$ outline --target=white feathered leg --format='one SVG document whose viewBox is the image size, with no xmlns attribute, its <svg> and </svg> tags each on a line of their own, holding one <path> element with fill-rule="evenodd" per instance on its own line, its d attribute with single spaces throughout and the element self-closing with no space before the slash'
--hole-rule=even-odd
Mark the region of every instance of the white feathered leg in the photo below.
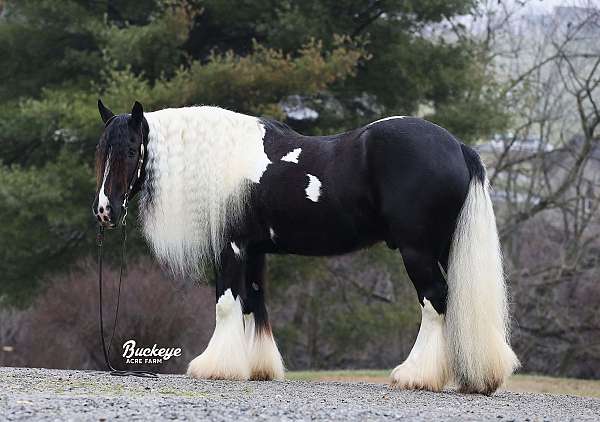
<svg viewBox="0 0 600 422">
<path fill-rule="evenodd" d="M 422 312 L 421 326 L 414 345 L 407 359 L 393 370 L 391 374 L 391 383 L 392 387 L 404 389 L 423 389 L 433 391 L 441 391 L 449 379 L 449 368 L 444 325 L 444 316 L 437 313 L 431 303 L 425 297 Z"/>
<path fill-rule="evenodd" d="M 251 372 L 250 378 L 254 380 L 283 380 L 285 376 L 285 371 L 282 358 L 273 337 L 270 326 L 266 328 L 261 328 L 256 326 L 253 313 L 248 315 L 244 315 L 246 334 Z"/>
<path fill-rule="evenodd" d="M 230 288 L 219 299 L 216 306 L 216 326 L 212 337 L 205 351 L 200 355 L 191 361 L 188 367 L 187 374 L 195 378 L 213 379 L 248 380 L 251 374 L 249 357 L 247 351 L 247 341 L 245 336 L 241 302 L 239 297 L 235 300 Z"/>
</svg>

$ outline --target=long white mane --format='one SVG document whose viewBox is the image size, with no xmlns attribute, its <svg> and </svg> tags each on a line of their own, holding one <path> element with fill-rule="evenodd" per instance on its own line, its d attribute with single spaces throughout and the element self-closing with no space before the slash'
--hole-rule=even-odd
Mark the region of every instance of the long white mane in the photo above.
<svg viewBox="0 0 600 422">
<path fill-rule="evenodd" d="M 225 246 L 226 228 L 243 218 L 243 211 L 251 183 L 257 183 L 270 162 L 264 152 L 263 139 L 266 130 L 259 119 L 215 107 L 202 106 L 176 109 L 167 109 L 145 114 L 149 127 L 147 177 L 142 196 L 140 212 L 144 233 L 158 258 L 177 273 L 186 274 L 198 270 L 205 264 L 214 260 L 218 261 L 220 253 Z"/>
</svg>

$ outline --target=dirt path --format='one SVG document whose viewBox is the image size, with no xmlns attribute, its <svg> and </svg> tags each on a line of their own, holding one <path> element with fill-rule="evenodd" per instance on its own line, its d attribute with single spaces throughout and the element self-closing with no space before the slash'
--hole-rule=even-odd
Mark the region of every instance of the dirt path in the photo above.
<svg viewBox="0 0 600 422">
<path fill-rule="evenodd" d="M 600 399 L 528 393 L 501 392 L 491 397 L 476 395 L 461 395 L 451 391 L 440 393 L 390 390 L 386 385 L 362 383 L 297 381 L 275 382 L 250 382 L 200 381 L 177 375 L 165 375 L 158 379 L 122 378 L 92 371 L 65 371 L 40 369 L 0 368 L 0 420 L 111 420 L 117 418 L 127 420 L 162 420 L 166 419 L 221 420 L 357 420 L 401 419 L 415 421 L 448 420 L 492 420 L 496 421 L 519 420 L 600 420 Z"/>
</svg>

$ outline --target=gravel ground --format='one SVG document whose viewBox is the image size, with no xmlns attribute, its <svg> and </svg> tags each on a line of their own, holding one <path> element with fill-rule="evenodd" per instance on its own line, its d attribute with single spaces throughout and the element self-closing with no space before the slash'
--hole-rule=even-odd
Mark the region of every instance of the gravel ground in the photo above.
<svg viewBox="0 0 600 422">
<path fill-rule="evenodd" d="M 600 420 L 600 399 L 540 394 L 502 392 L 489 397 L 478 395 L 463 395 L 450 391 L 442 393 L 391 390 L 385 385 L 358 383 L 289 381 L 277 382 L 198 381 L 179 375 L 162 375 L 159 379 L 123 378 L 97 372 L 15 368 L 0 368 L 0 420 L 93 420 L 98 421 L 118 419 L 131 420 L 162 420 L 167 419 L 220 420 L 361 420 L 398 419 L 416 421 L 449 420 L 541 421 Z"/>
</svg>

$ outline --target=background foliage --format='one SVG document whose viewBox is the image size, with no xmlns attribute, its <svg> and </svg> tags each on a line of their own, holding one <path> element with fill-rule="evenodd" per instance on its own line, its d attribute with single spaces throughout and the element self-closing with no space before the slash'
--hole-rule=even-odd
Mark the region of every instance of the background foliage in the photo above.
<svg viewBox="0 0 600 422">
<path fill-rule="evenodd" d="M 325 133 L 348 129 L 386 115 L 421 114 L 438 123 L 468 142 L 506 126 L 509 117 L 487 70 L 481 42 L 469 36 L 459 25 L 451 37 L 433 32 L 435 25 L 459 15 L 473 13 L 478 4 L 473 0 L 410 0 L 406 1 L 318 0 L 295 1 L 247 0 L 0 0 L 0 265 L 0 298 L 5 307 L 16 305 L 27 310 L 32 321 L 46 321 L 38 312 L 58 313 L 56 291 L 74 308 L 93 313 L 92 304 L 77 295 L 92 295 L 93 268 L 84 263 L 94 254 L 94 222 L 89 211 L 94 191 L 91 165 L 96 142 L 103 128 L 95 106 L 98 96 L 116 112 L 127 112 L 135 99 L 141 101 L 147 110 L 197 104 L 215 104 L 241 112 L 286 119 L 283 105 L 287 99 L 298 97 L 319 111 L 318 119 L 307 122 L 287 121 L 306 133 Z M 271 292 L 275 329 L 290 367 L 391 366 L 410 348 L 418 323 L 416 300 L 398 254 L 380 247 L 354 255 L 326 260 L 288 257 L 270 258 Z M 130 227 L 130 253 L 141 259 L 148 254 L 133 223 Z M 77 363 L 53 361 L 47 365 L 94 367 L 98 362 L 87 355 Z M 148 278 L 164 284 L 160 277 L 133 271 L 130 284 Z M 153 327 L 157 333 L 173 321 L 157 318 Z M 126 324 L 133 338 L 139 331 L 139 324 Z M 20 342 L 7 328 L 4 341 Z M 90 323 L 73 312 L 73 321 Z M 5 357 L 5 363 L 26 364 Z M 197 295 L 206 295 L 206 289 L 196 289 Z M 175 341 L 169 336 L 153 340 Z"/>
</svg>

